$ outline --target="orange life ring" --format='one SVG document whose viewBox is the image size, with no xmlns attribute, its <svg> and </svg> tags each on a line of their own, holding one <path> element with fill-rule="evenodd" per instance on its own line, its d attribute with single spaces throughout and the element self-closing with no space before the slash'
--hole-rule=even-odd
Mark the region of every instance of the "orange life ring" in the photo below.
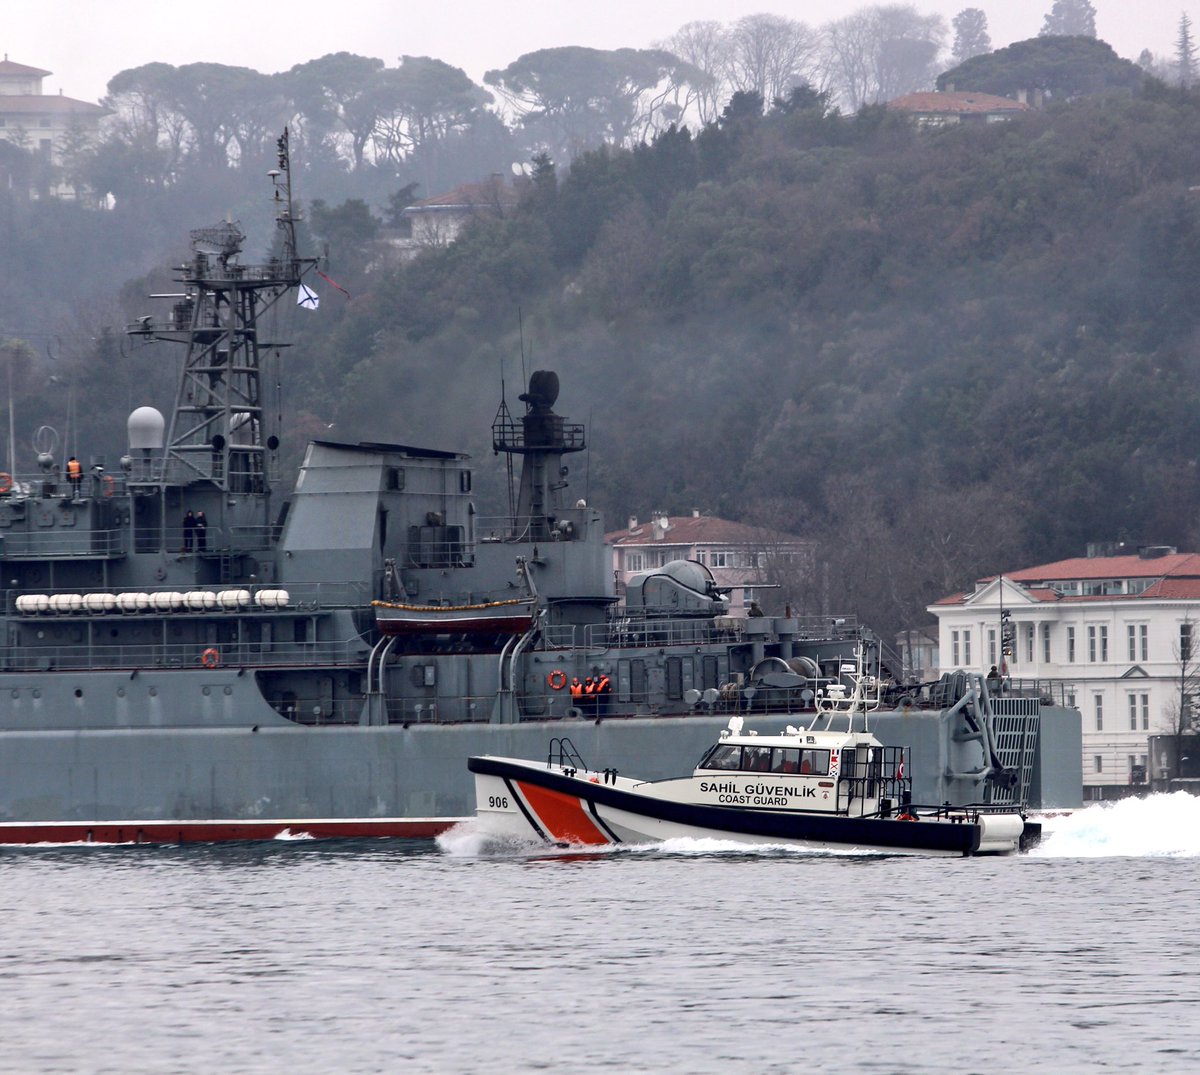
<svg viewBox="0 0 1200 1075">
<path fill-rule="evenodd" d="M 219 666 L 220 660 L 220 655 L 218 650 L 210 647 L 202 652 L 201 659 L 201 663 L 205 669 L 214 669 Z"/>
<path fill-rule="evenodd" d="M 901 821 L 916 821 L 917 819 L 915 816 L 909 813 L 902 813 L 896 816 L 896 820 Z"/>
<path fill-rule="evenodd" d="M 0 473 L 0 494 L 8 493 L 13 488 L 13 481 L 11 476 L 7 473 Z"/>
<path fill-rule="evenodd" d="M 552 689 L 557 691 L 563 689 L 567 682 L 567 677 L 564 671 L 556 669 L 547 675 L 547 683 Z"/>
<path fill-rule="evenodd" d="M 110 475 L 104 475 L 102 479 L 103 494 L 106 498 L 113 496 L 115 488 L 115 479 Z"/>
</svg>

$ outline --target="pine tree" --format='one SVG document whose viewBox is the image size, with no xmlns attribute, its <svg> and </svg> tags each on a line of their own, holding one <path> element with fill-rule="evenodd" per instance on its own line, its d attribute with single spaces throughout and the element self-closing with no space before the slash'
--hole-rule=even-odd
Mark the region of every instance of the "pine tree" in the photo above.
<svg viewBox="0 0 1200 1075">
<path fill-rule="evenodd" d="M 1185 88 L 1189 87 L 1194 83 L 1196 76 L 1197 48 L 1191 33 L 1191 24 L 1190 19 L 1185 11 L 1181 16 L 1178 33 L 1176 51 L 1176 65 L 1179 84 Z"/>
<path fill-rule="evenodd" d="M 987 16 L 980 8 L 968 8 L 962 10 L 953 18 L 952 23 L 955 33 L 955 39 L 953 49 L 953 60 L 959 64 L 972 57 L 990 52 L 992 47 L 987 27 Z"/>
<path fill-rule="evenodd" d="M 1047 14 L 1039 36 L 1082 36 L 1096 38 L 1095 9 L 1089 0 L 1054 0 L 1051 11 Z"/>
</svg>

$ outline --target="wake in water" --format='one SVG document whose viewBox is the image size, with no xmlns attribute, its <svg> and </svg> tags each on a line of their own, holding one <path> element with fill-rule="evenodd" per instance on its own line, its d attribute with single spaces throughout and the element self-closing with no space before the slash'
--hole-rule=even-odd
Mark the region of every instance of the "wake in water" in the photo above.
<svg viewBox="0 0 1200 1075">
<path fill-rule="evenodd" d="M 1046 818 L 1042 843 L 1028 853 L 1032 856 L 1057 858 L 1112 857 L 1200 857 L 1200 798 L 1183 791 L 1095 804 L 1066 816 Z"/>
<path fill-rule="evenodd" d="M 882 855 L 886 852 L 871 852 L 853 849 L 812 849 L 783 844 L 751 844 L 734 840 L 713 838 L 675 838 L 655 843 L 632 845 L 580 845 L 558 846 L 549 844 L 538 838 L 500 837 L 480 831 L 472 819 L 454 826 L 435 839 L 439 849 L 447 855 L 466 858 L 497 857 L 577 858 L 581 856 L 627 855 L 716 856 L 840 856 Z"/>
</svg>

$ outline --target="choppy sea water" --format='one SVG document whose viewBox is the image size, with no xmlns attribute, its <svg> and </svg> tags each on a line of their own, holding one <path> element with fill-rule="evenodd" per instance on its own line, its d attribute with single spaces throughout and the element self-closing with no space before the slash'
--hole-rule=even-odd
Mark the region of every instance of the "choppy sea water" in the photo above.
<svg viewBox="0 0 1200 1075">
<path fill-rule="evenodd" d="M 280 841 L 243 846 L 0 848 L 0 1072 L 854 1072 L 1195 1071 L 1200 1064 L 1200 800 L 1178 795 L 1126 801 L 1049 820 L 1044 846 L 1026 856 L 965 860 L 812 853 L 685 841 L 583 856 L 533 847 L 490 849 L 468 828 L 431 842 Z"/>
</svg>

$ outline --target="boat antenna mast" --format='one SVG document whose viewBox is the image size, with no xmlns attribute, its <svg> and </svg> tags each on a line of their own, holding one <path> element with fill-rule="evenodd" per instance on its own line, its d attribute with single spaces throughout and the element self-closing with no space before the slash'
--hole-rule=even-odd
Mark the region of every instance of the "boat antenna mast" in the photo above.
<svg viewBox="0 0 1200 1075">
<path fill-rule="evenodd" d="M 318 259 L 298 255 L 292 194 L 289 134 L 286 128 L 277 142 L 277 167 L 270 170 L 276 223 L 280 236 L 277 252 L 262 265 L 243 265 L 238 258 L 246 237 L 232 220 L 190 232 L 193 253 L 189 264 L 177 268 L 184 292 L 166 296 L 175 300 L 168 321 L 143 316 L 129 329 L 131 335 L 185 345 L 187 349 L 168 434 L 157 479 L 174 485 L 205 481 L 228 493 L 268 495 L 277 479 L 273 461 L 280 444 L 279 429 L 265 429 L 271 417 L 264 405 L 261 380 L 261 355 L 289 344 L 260 338 L 260 318 L 293 290 L 300 289 L 301 301 L 309 294 L 301 281 Z"/>
</svg>

